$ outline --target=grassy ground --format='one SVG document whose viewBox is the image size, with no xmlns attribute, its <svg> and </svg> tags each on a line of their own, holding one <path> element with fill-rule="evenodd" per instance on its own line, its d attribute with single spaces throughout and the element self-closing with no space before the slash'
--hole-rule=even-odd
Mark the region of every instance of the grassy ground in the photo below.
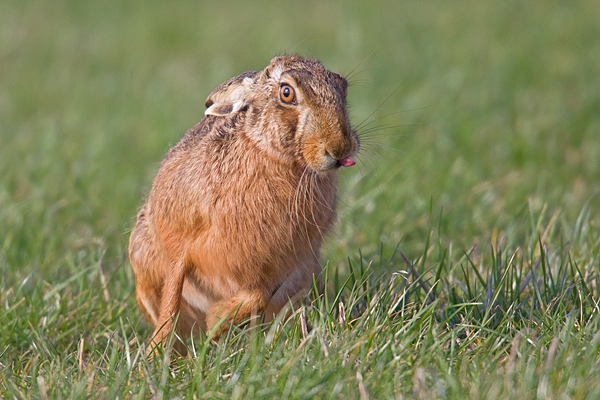
<svg viewBox="0 0 600 400">
<path fill-rule="evenodd" d="M 600 397 L 600 289 L 599 285 L 600 225 L 600 18 L 595 1 L 482 2 L 465 0 L 421 2 L 268 2 L 115 1 L 96 2 L 4 0 L 0 10 L 0 398 L 176 398 L 510 398 L 595 399 Z M 215 85 L 244 70 L 262 68 L 274 54 L 295 52 L 319 58 L 331 69 L 351 75 L 351 113 L 356 125 L 367 118 L 359 166 L 344 171 L 339 226 L 324 249 L 327 293 L 288 319 L 255 331 L 233 334 L 217 345 L 196 337 L 192 358 L 175 359 L 171 364 L 145 360 L 142 347 L 151 331 L 135 307 L 133 278 L 125 253 L 133 217 L 167 148 L 202 117 L 204 98 Z"/>
</svg>

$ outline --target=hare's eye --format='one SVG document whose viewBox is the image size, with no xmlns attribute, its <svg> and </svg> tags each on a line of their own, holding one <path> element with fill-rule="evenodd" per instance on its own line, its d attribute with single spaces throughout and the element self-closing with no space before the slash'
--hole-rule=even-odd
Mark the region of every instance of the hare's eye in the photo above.
<svg viewBox="0 0 600 400">
<path fill-rule="evenodd" d="M 280 98 L 284 103 L 294 103 L 295 101 L 295 92 L 293 88 L 291 86 L 287 85 L 282 85 L 279 92 Z"/>
</svg>

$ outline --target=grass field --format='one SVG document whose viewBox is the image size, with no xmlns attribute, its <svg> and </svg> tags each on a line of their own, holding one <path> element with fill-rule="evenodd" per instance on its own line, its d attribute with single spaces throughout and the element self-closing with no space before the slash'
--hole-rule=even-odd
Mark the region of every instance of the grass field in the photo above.
<svg viewBox="0 0 600 400">
<path fill-rule="evenodd" d="M 3 0 L 0 11 L 0 398 L 131 398 L 302 399 L 307 398 L 596 399 L 600 397 L 600 17 L 597 1 L 399 1 L 223 2 L 108 0 L 103 2 Z M 361 129 L 363 145 L 358 166 L 343 170 L 339 221 L 324 250 L 326 293 L 287 319 L 259 330 L 236 332 L 216 345 L 200 336 L 193 343 L 193 357 L 148 361 L 142 354 L 151 330 L 135 306 L 134 281 L 126 255 L 128 232 L 159 163 L 169 147 L 203 116 L 205 97 L 214 86 L 245 70 L 263 68 L 273 55 L 286 52 L 319 58 L 328 68 L 351 76 L 349 99 L 354 124 L 367 120 Z"/>
</svg>

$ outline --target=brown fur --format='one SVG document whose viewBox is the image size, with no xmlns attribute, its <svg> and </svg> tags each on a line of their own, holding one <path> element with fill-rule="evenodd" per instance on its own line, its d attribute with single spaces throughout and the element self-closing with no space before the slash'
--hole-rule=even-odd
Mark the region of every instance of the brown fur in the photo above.
<svg viewBox="0 0 600 400">
<path fill-rule="evenodd" d="M 130 238 L 129 255 L 136 278 L 136 293 L 139 306 L 155 327 L 153 343 L 159 343 L 172 329 L 173 319 L 179 312 L 177 327 L 179 334 L 186 337 L 199 329 L 210 330 L 222 319 L 236 324 L 264 311 L 265 319 L 272 319 L 289 300 L 304 295 L 321 269 L 319 253 L 324 235 L 330 230 L 335 218 L 338 161 L 356 153 L 360 144 L 349 121 L 346 109 L 346 80 L 338 74 L 328 71 L 317 61 L 294 56 L 281 56 L 273 59 L 263 71 L 249 71 L 217 87 L 207 98 L 207 116 L 193 128 L 169 151 L 158 172 L 149 195 L 139 214 Z M 281 84 L 290 85 L 295 91 L 295 104 L 286 104 L 278 97 Z"/>
</svg>

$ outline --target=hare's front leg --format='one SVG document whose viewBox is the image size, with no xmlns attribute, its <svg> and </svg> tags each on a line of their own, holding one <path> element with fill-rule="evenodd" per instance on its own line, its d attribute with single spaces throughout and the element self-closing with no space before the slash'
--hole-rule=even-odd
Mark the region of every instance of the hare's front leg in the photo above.
<svg viewBox="0 0 600 400">
<path fill-rule="evenodd" d="M 243 291 L 230 298 L 215 303 L 208 312 L 206 318 L 207 332 L 209 332 L 223 319 L 225 319 L 213 335 L 213 340 L 218 340 L 220 336 L 228 331 L 230 324 L 238 324 L 245 321 L 251 317 L 256 317 L 261 314 L 265 308 L 268 298 L 262 291 L 256 290 L 252 291 Z"/>
<path fill-rule="evenodd" d="M 271 298 L 265 309 L 264 316 L 264 320 L 268 322 L 272 321 L 286 304 L 292 303 L 294 307 L 300 304 L 307 298 L 308 294 L 316 280 L 318 290 L 321 290 L 322 285 L 320 275 L 322 268 L 319 262 L 315 260 L 311 263 L 305 264 L 294 271 L 281 285 L 275 292 Z"/>
<path fill-rule="evenodd" d="M 183 286 L 186 273 L 186 269 L 184 264 L 179 262 L 174 265 L 165 278 L 164 283 L 162 287 L 158 317 L 155 330 L 152 336 L 152 342 L 149 351 L 155 350 L 158 345 L 169 335 L 173 327 L 173 323 L 180 309 Z M 179 351 L 182 346 L 176 346 Z"/>
</svg>

